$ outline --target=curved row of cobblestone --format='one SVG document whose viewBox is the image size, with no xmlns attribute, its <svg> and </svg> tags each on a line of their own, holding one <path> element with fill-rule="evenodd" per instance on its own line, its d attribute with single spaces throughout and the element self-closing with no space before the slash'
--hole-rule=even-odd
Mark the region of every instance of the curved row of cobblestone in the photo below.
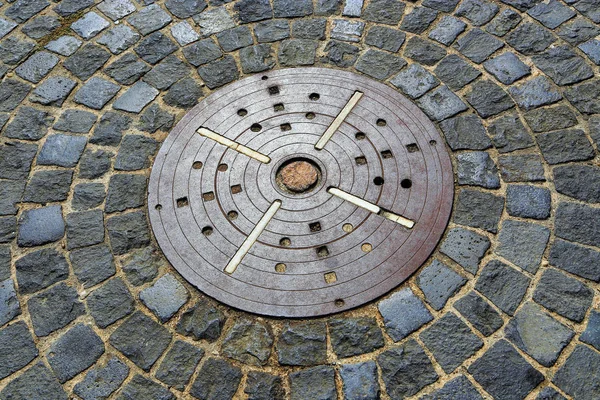
<svg viewBox="0 0 600 400">
<path fill-rule="evenodd" d="M 600 0 L 237 0 L 103 0 L 11 0 L 0 6 L 0 282 L 0 399 L 231 399 L 377 399 L 484 399 L 600 399 L 600 293 L 600 168 L 597 163 L 600 140 Z M 453 217 L 439 249 L 413 278 L 380 301 L 331 317 L 300 321 L 274 319 L 238 312 L 204 296 L 180 277 L 159 252 L 148 225 L 146 210 L 147 181 L 154 154 L 172 126 L 205 95 L 246 75 L 278 68 L 309 65 L 346 69 L 384 81 L 411 98 L 438 125 L 452 151 L 457 186 Z"/>
</svg>

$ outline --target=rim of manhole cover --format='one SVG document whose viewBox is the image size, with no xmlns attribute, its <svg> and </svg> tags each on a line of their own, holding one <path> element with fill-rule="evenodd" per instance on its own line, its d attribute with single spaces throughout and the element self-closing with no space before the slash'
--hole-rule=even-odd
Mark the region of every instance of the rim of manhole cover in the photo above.
<svg viewBox="0 0 600 400">
<path fill-rule="evenodd" d="M 368 78 L 344 71 L 319 68 L 294 68 L 275 71 L 243 79 L 215 92 L 190 111 L 175 127 L 164 142 L 154 163 L 149 186 L 149 211 L 151 224 L 159 245 L 169 261 L 184 278 L 208 295 L 236 308 L 260 314 L 291 317 L 319 316 L 353 308 L 383 295 L 403 282 L 427 260 L 444 232 L 451 212 L 454 191 L 452 165 L 442 137 L 422 111 L 392 88 Z"/>
</svg>

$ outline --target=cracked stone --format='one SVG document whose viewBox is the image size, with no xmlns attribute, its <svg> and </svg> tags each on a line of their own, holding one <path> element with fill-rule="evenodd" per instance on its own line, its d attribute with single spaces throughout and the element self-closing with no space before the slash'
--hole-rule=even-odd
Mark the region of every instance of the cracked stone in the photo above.
<svg viewBox="0 0 600 400">
<path fill-rule="evenodd" d="M 439 85 L 439 80 L 418 64 L 411 64 L 408 68 L 404 69 L 389 82 L 401 89 L 406 94 L 414 99 L 421 96 Z"/>
<path fill-rule="evenodd" d="M 529 278 L 523 274 L 503 263 L 496 260 L 492 260 L 483 268 L 480 276 L 474 288 L 485 296 L 503 311 L 510 315 L 513 315 L 525 294 L 530 282 Z"/>
<path fill-rule="evenodd" d="M 450 373 L 460 366 L 464 361 L 474 355 L 483 345 L 483 341 L 473 333 L 467 325 L 463 322 L 453 313 L 447 313 L 418 335 L 427 348 L 430 349 L 433 355 L 446 373 Z"/>
<path fill-rule="evenodd" d="M 381 301 L 378 306 L 380 314 L 383 316 L 386 329 L 387 332 L 394 341 L 399 341 L 418 329 L 425 324 L 433 320 L 433 317 L 424 304 L 412 291 L 410 288 L 404 288 L 388 298 Z"/>
<path fill-rule="evenodd" d="M 593 158 L 595 154 L 591 144 L 582 130 L 576 129 L 564 130 L 541 134 L 536 137 L 539 146 L 546 161 L 551 164 L 555 164 L 573 161 L 583 161 Z"/>
<path fill-rule="evenodd" d="M 450 297 L 451 297 L 466 283 L 466 279 L 447 266 L 436 260 L 435 260 L 421 272 L 417 277 L 417 284 L 423 293 L 427 302 L 436 310 L 442 309 Z"/>
<path fill-rule="evenodd" d="M 469 372 L 482 387 L 495 398 L 512 399 L 519 399 L 524 398 L 544 380 L 544 376 L 532 366 L 505 340 L 500 340 L 495 344 L 481 357 L 472 364 L 468 369 Z M 521 377 L 521 379 L 515 379 L 516 376 Z"/>
<path fill-rule="evenodd" d="M 359 317 L 357 318 L 338 318 L 330 320 L 329 324 L 330 338 L 333 350 L 339 358 L 344 358 L 372 352 L 384 346 L 384 341 L 381 329 L 379 327 L 375 318 L 365 317 Z"/>
<path fill-rule="evenodd" d="M 432 66 L 445 57 L 447 53 L 446 50 L 430 41 L 421 38 L 417 36 L 414 36 L 408 41 L 404 51 L 405 56 L 414 60 L 421 64 Z"/>
<path fill-rule="evenodd" d="M 107 398 L 119 388 L 129 374 L 130 368 L 116 357 L 112 357 L 102 366 L 98 366 L 92 369 L 86 374 L 85 378 L 74 386 L 73 392 L 84 400 L 94 400 Z"/>
<path fill-rule="evenodd" d="M 136 9 L 134 4 L 128 0 L 104 0 L 97 6 L 100 11 L 114 21 L 117 21 L 134 12 Z"/>
<path fill-rule="evenodd" d="M 77 84 L 76 82 L 66 77 L 59 76 L 55 76 L 49 78 L 35 88 L 30 99 L 33 102 L 45 105 L 60 107 Z"/>
<path fill-rule="evenodd" d="M 76 93 L 74 97 L 75 102 L 96 110 L 100 110 L 115 96 L 120 89 L 120 86 L 101 78 L 93 77 L 84 84 Z"/>
<path fill-rule="evenodd" d="M 12 279 L 8 279 L 0 282 L 0 326 L 4 325 L 12 320 L 17 316 L 21 314 L 20 304 L 16 293 L 14 283 Z"/>
<path fill-rule="evenodd" d="M 98 46 L 91 44 L 87 44 L 79 49 L 69 58 L 62 63 L 64 67 L 82 80 L 85 80 L 89 78 L 108 61 L 110 57 L 110 53 Z M 90 83 L 89 80 L 84 87 Z M 92 79 L 101 79 L 96 77 Z"/>
<path fill-rule="evenodd" d="M 144 247 L 150 244 L 150 236 L 146 216 L 143 211 L 138 211 L 130 213 L 115 216 L 108 219 L 106 223 L 106 227 L 113 251 L 117 255 L 122 255 L 132 249 Z"/>
<path fill-rule="evenodd" d="M 88 307 L 91 315 L 94 318 L 95 324 L 101 328 L 105 328 L 135 311 L 133 298 L 122 279 L 115 278 L 108 281 L 99 288 L 90 293 L 86 301 Z"/>
<path fill-rule="evenodd" d="M 97 118 L 96 115 L 90 112 L 74 109 L 68 109 L 62 113 L 59 119 L 53 127 L 55 130 L 71 132 L 72 133 L 89 133 Z"/>
<path fill-rule="evenodd" d="M 399 22 L 404 12 L 405 4 L 397 0 L 371 0 L 362 13 L 363 18 L 368 21 L 390 25 L 397 25 Z"/>
<path fill-rule="evenodd" d="M 501 328 L 504 323 L 499 313 L 482 297 L 472 290 L 465 296 L 455 302 L 454 307 L 480 332 L 485 336 L 489 336 Z"/>
<path fill-rule="evenodd" d="M 504 45 L 502 41 L 487 33 L 478 28 L 474 28 L 458 40 L 453 47 L 466 57 L 479 64 L 486 60 L 489 56 L 499 49 Z"/>
<path fill-rule="evenodd" d="M 126 50 L 138 42 L 141 36 L 126 25 L 119 25 L 109 30 L 98 39 L 97 43 L 107 46 L 113 54 L 119 54 Z"/>
<path fill-rule="evenodd" d="M 533 274 L 536 273 L 541 263 L 542 257 L 549 239 L 550 233 L 549 229 L 543 226 L 536 224 L 514 220 L 506 220 L 503 225 L 499 235 L 499 244 L 495 251 L 499 255 L 521 268 Z"/>
<path fill-rule="evenodd" d="M 501 82 L 507 85 L 511 84 L 525 76 L 530 74 L 531 69 L 525 64 L 513 53 L 508 52 L 502 54 L 487 61 L 483 64 L 485 69 L 494 76 Z"/>
<path fill-rule="evenodd" d="M 67 36 L 62 36 L 57 39 L 50 42 L 45 46 L 45 48 L 55 53 L 65 56 L 70 56 L 77 51 L 81 45 L 82 41 L 72 36 L 65 35 Z"/>
<path fill-rule="evenodd" d="M 161 109 L 156 103 L 147 108 L 145 112 L 141 115 L 138 127 L 140 130 L 151 133 L 154 133 L 159 130 L 163 131 L 167 131 L 173 126 L 175 116 Z M 123 159 L 123 164 L 126 165 L 126 159 Z M 144 164 L 150 163 L 145 160 Z"/>
<path fill-rule="evenodd" d="M 519 86 L 513 86 L 508 89 L 511 94 L 521 108 L 527 110 L 554 103 L 562 99 L 562 95 L 560 93 L 553 85 L 548 78 L 541 76 L 537 76 Z"/>
<path fill-rule="evenodd" d="M 198 69 L 198 73 L 207 86 L 211 89 L 219 87 L 238 79 L 239 73 L 237 65 L 234 58 L 230 55 L 227 55 L 222 58 L 201 66 Z M 281 44 L 281 49 L 285 48 L 284 43 Z"/>
<path fill-rule="evenodd" d="M 103 212 L 100 210 L 91 210 L 93 211 L 74 212 L 67 215 L 66 220 L 67 249 L 71 249 L 88 246 L 100 243 L 104 240 L 104 235 Z"/>
<path fill-rule="evenodd" d="M 140 292 L 140 299 L 159 319 L 163 324 L 167 321 L 187 302 L 189 295 L 184 286 L 171 274 L 167 274 L 158 279 L 153 285 L 145 289 Z"/>
<path fill-rule="evenodd" d="M 165 356 L 156 372 L 155 376 L 164 383 L 181 391 L 184 390 L 195 370 L 200 360 L 204 356 L 205 351 L 190 344 L 182 341 L 176 341 Z"/>
<path fill-rule="evenodd" d="M 273 337 L 269 327 L 262 323 L 244 319 L 235 322 L 237 323 L 226 334 L 222 347 L 222 355 L 250 365 L 260 366 L 266 364 L 271 354 L 271 348 L 273 344 Z"/>
<path fill-rule="evenodd" d="M 145 36 L 162 28 L 171 22 L 172 20 L 169 14 L 162 9 L 158 4 L 152 4 L 142 9 L 126 19 L 130 24 L 136 28 L 141 34 Z"/>
<path fill-rule="evenodd" d="M 65 232 L 65 224 L 62 215 L 62 207 L 57 205 L 28 210 L 24 211 L 19 220 L 19 230 L 17 240 L 18 245 L 22 247 L 28 247 L 37 246 L 57 241 L 63 237 Z"/>
<path fill-rule="evenodd" d="M 534 64 L 545 73 L 557 84 L 562 86 L 576 83 L 594 76 L 592 69 L 584 60 L 566 46 L 551 47 L 543 53 L 532 57 Z"/>
<path fill-rule="evenodd" d="M 200 28 L 203 35 L 205 37 L 224 31 L 231 28 L 234 28 L 236 25 L 232 17 L 229 13 L 226 8 L 222 7 L 207 10 L 193 17 L 193 19 Z"/>
<path fill-rule="evenodd" d="M 112 255 L 108 247 L 103 243 L 98 245 L 72 250 L 70 254 L 71 265 L 78 280 L 84 288 L 88 288 L 97 285 L 115 274 L 116 270 Z"/>
<path fill-rule="evenodd" d="M 184 19 L 195 15 L 203 11 L 207 7 L 206 0 L 167 0 L 165 3 L 166 8 L 174 15 L 179 18 Z"/>
<path fill-rule="evenodd" d="M 192 27 L 187 21 L 184 21 L 174 25 L 171 29 L 171 33 L 175 39 L 176 39 L 180 46 L 184 46 L 194 42 L 200 38 L 200 36 Z"/>
<path fill-rule="evenodd" d="M 0 377 L 2 379 L 23 368 L 39 354 L 27 325 L 23 322 L 19 321 L 0 330 L 0 362 Z M 2 396 L 5 392 L 6 388 L 0 394 Z"/>
<path fill-rule="evenodd" d="M 55 118 L 48 113 L 31 107 L 20 107 L 14 118 L 7 126 L 4 132 L 4 136 L 12 138 L 27 140 L 39 140 L 47 134 L 49 128 L 52 124 Z"/>
<path fill-rule="evenodd" d="M 563 349 L 569 344 L 574 334 L 569 328 L 563 325 L 550 316 L 534 303 L 530 302 L 525 304 L 510 322 L 505 329 L 505 337 L 541 364 L 547 367 L 554 365 Z"/>
<path fill-rule="evenodd" d="M 326 348 L 326 328 L 325 323 L 317 322 L 306 322 L 304 323 L 287 323 L 281 333 L 276 347 L 278 356 L 278 360 L 281 365 L 296 365 L 307 366 L 325 363 L 327 359 Z"/>
<path fill-rule="evenodd" d="M 434 28 L 429 34 L 428 37 L 434 40 L 447 46 L 451 45 L 454 41 L 466 28 L 466 24 L 460 20 L 454 17 L 446 15 L 442 17 L 438 23 Z"/>
<path fill-rule="evenodd" d="M 453 228 L 448 233 L 447 237 L 441 244 L 440 251 L 448 256 L 463 267 L 464 269 L 473 274 L 477 273 L 480 262 L 490 246 L 490 242 L 488 238 L 469 230 L 461 228 Z"/>
<path fill-rule="evenodd" d="M 213 358 L 209 358 L 204 364 L 200 370 L 190 389 L 190 394 L 199 399 L 233 399 L 236 392 L 241 381 L 242 373 L 239 368 L 224 360 Z"/>
<path fill-rule="evenodd" d="M 596 385 L 600 376 L 600 357 L 597 353 L 583 345 L 578 345 L 568 358 L 563 366 L 555 374 L 553 381 L 558 387 L 574 398 L 585 400 L 592 400 L 600 395 L 600 391 Z"/>
<path fill-rule="evenodd" d="M 131 171 L 143 169 L 150 166 L 150 162 L 149 158 L 154 154 L 157 148 L 158 144 L 154 139 L 141 135 L 126 135 L 121 144 L 114 167 L 117 170 Z"/>
<path fill-rule="evenodd" d="M 29 294 L 37 292 L 63 280 L 67 279 L 69 275 L 69 267 L 64 256 L 53 249 L 49 248 L 36 251 L 28 254 L 16 260 L 15 263 L 16 276 L 19 287 L 20 294 Z"/>
<path fill-rule="evenodd" d="M 380 354 L 377 358 L 383 380 L 389 396 L 398 399 L 408 397 L 415 394 L 428 385 L 438 380 L 439 377 L 427 355 L 419 344 L 414 339 L 410 339 L 399 347 L 394 347 Z"/>
<path fill-rule="evenodd" d="M 584 318 L 587 311 L 592 304 L 594 294 L 592 290 L 580 282 L 554 269 L 549 269 L 544 272 L 532 297 L 535 302 L 556 313 L 575 322 L 581 322 Z"/>
<path fill-rule="evenodd" d="M 151 64 L 155 64 L 174 52 L 178 49 L 177 45 L 167 36 L 160 32 L 155 32 L 144 38 L 134 50 L 143 60 Z"/>
<path fill-rule="evenodd" d="M 522 18 L 520 14 L 511 9 L 505 9 L 494 17 L 494 19 L 485 27 L 486 31 L 496 36 L 502 37 L 518 25 L 522 20 Z"/>
<path fill-rule="evenodd" d="M 454 150 L 461 150 L 465 149 L 478 150 L 484 150 L 492 146 L 492 144 L 480 119 L 476 116 L 471 114 L 469 115 L 463 115 L 443 121 L 440 126 L 450 147 Z"/>
<path fill-rule="evenodd" d="M 165 400 L 176 400 L 175 396 L 167 389 L 159 384 L 140 375 L 135 375 L 131 381 L 125 386 L 121 392 L 119 399 L 124 400 L 148 399 Z"/>
<path fill-rule="evenodd" d="M 549 189 L 526 185 L 509 185 L 507 191 L 507 211 L 509 215 L 523 218 L 546 219 L 550 216 L 551 200 L 551 195 Z"/>
<path fill-rule="evenodd" d="M 102 150 L 91 151 L 93 150 L 86 150 L 81 158 L 79 168 L 79 177 L 86 179 L 94 179 L 102 177 L 109 170 L 111 163 L 111 159 L 115 154 Z"/>
<path fill-rule="evenodd" d="M 71 379 L 95 363 L 101 356 L 105 350 L 104 344 L 98 335 L 88 326 L 82 324 L 78 324 L 69 330 L 55 341 L 51 345 L 47 353 L 48 362 L 61 383 Z"/>
<path fill-rule="evenodd" d="M 442 86 L 429 92 L 423 96 L 417 101 L 429 118 L 435 121 L 441 121 L 451 117 L 463 111 L 467 110 L 467 107 L 458 96 L 457 96 L 445 86 Z"/>
<path fill-rule="evenodd" d="M 245 74 L 261 72 L 273 68 L 275 64 L 275 59 L 273 55 L 273 51 L 271 45 L 267 44 L 258 44 L 260 45 L 250 46 L 240 50 L 240 58 L 242 70 Z"/>
<path fill-rule="evenodd" d="M 177 333 L 191 337 L 196 340 L 206 340 L 212 343 L 219 338 L 226 318 L 222 312 L 207 301 L 205 300 L 198 303 L 192 308 L 184 312 L 180 318 L 177 327 Z"/>
<path fill-rule="evenodd" d="M 400 71 L 400 69 L 407 65 L 406 61 L 399 57 L 386 52 L 370 49 L 358 58 L 355 67 L 357 70 L 377 79 L 384 80 Z"/>
<path fill-rule="evenodd" d="M 427 30 L 432 22 L 436 19 L 438 15 L 438 11 L 425 7 L 415 7 L 411 12 L 404 17 L 400 25 L 400 29 L 411 33 L 420 34 Z"/>
<path fill-rule="evenodd" d="M 109 338 L 109 343 L 122 353 L 140 368 L 148 372 L 151 368 L 166 349 L 170 343 L 172 335 L 168 330 L 141 312 L 137 311 L 114 331 Z"/>
<path fill-rule="evenodd" d="M 320 366 L 298 371 L 290 374 L 290 378 L 291 400 L 302 400 L 308 398 L 314 399 L 331 400 L 337 399 L 335 383 L 335 373 L 332 367 L 326 366 Z"/>
<path fill-rule="evenodd" d="M 470 185 L 479 186 L 487 188 L 495 189 L 500 187 L 500 180 L 496 165 L 487 152 L 467 152 L 457 155 L 458 169 L 457 168 L 458 182 L 461 185 Z"/>
<path fill-rule="evenodd" d="M 39 337 L 46 336 L 55 331 L 64 327 L 74 320 L 78 317 L 85 314 L 84 304 L 79 301 L 76 289 L 61 282 L 47 290 L 36 295 L 29 299 L 27 305 L 31 318 L 35 334 Z"/>
<path fill-rule="evenodd" d="M 485 24 L 491 20 L 499 11 L 499 7 L 491 1 L 485 0 L 467 0 L 462 2 L 454 14 L 459 17 L 465 17 L 476 26 L 480 26 Z"/>
</svg>

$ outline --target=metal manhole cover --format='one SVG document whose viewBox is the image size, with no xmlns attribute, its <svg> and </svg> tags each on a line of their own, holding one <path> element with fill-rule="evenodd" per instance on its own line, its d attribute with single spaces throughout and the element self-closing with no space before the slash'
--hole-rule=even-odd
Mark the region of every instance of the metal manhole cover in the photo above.
<svg viewBox="0 0 600 400">
<path fill-rule="evenodd" d="M 267 315 L 295 317 L 323 315 L 355 307 L 386 293 L 409 277 L 431 255 L 447 224 L 453 200 L 453 176 L 451 162 L 442 138 L 427 117 L 413 104 L 391 88 L 365 77 L 337 70 L 316 68 L 297 68 L 275 71 L 241 80 L 212 94 L 187 114 L 166 138 L 153 167 L 149 188 L 150 220 L 159 245 L 170 262 L 186 279 L 208 295 L 236 308 Z"/>
</svg>

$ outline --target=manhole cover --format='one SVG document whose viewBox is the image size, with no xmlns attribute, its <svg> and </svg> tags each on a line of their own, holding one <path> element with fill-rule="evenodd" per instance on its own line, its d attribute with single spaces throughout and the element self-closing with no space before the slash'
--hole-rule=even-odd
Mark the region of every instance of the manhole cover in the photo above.
<svg viewBox="0 0 600 400">
<path fill-rule="evenodd" d="M 393 89 L 365 77 L 337 70 L 316 68 L 295 68 L 246 78 L 214 93 L 187 114 L 164 142 L 153 167 L 149 188 L 150 220 L 159 245 L 170 262 L 186 279 L 208 295 L 236 308 L 267 315 L 295 317 L 323 315 L 355 307 L 386 293 L 409 277 L 430 255 L 444 231 L 450 215 L 454 188 L 451 162 L 442 139 L 430 121 L 419 109 Z"/>
</svg>

